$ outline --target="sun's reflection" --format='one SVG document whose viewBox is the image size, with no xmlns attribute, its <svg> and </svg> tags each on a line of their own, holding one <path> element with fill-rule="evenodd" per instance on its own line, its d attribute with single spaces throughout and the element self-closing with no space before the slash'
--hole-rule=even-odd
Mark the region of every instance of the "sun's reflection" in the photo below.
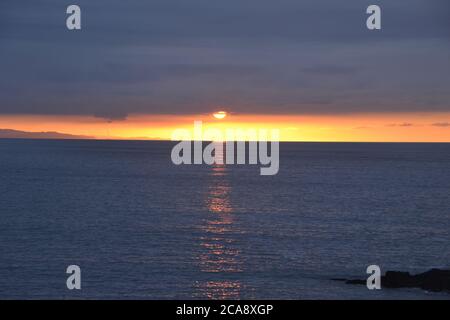
<svg viewBox="0 0 450 320">
<path fill-rule="evenodd" d="M 223 184 L 219 185 L 216 185 L 209 188 L 208 198 L 206 199 L 206 203 L 208 208 L 210 212 L 220 214 L 226 213 L 230 213 L 232 210 L 229 198 L 230 186 Z M 226 216 L 220 216 L 226 221 L 231 222 L 232 217 Z M 214 170 L 218 168 L 214 168 Z"/>
<path fill-rule="evenodd" d="M 226 165 L 222 164 L 216 164 L 211 169 L 210 176 L 210 183 L 208 187 L 208 191 L 205 197 L 205 206 L 207 209 L 207 214 L 200 228 L 202 232 L 200 239 L 200 254 L 198 258 L 198 264 L 201 271 L 207 274 L 207 281 L 196 282 L 197 296 L 202 298 L 215 299 L 239 299 L 242 287 L 242 283 L 239 280 L 233 279 L 233 276 L 243 271 L 243 265 L 241 257 L 241 250 L 239 249 L 236 237 L 239 231 L 235 223 L 235 218 L 233 208 L 230 199 L 230 194 L 231 188 L 228 179 L 229 178 Z M 223 157 L 223 154 L 217 156 Z"/>
<path fill-rule="evenodd" d="M 201 284 L 197 287 L 203 294 L 201 295 L 203 298 L 215 300 L 232 299 L 239 299 L 240 297 L 241 284 L 240 281 L 208 281 Z"/>
</svg>

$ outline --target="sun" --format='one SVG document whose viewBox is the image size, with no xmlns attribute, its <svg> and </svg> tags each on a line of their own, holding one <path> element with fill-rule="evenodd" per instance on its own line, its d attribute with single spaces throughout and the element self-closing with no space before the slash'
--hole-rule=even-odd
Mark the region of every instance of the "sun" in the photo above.
<svg viewBox="0 0 450 320">
<path fill-rule="evenodd" d="M 225 118 L 227 115 L 228 114 L 224 111 L 218 111 L 220 112 L 213 113 L 213 115 L 215 118 L 220 120 Z"/>
</svg>

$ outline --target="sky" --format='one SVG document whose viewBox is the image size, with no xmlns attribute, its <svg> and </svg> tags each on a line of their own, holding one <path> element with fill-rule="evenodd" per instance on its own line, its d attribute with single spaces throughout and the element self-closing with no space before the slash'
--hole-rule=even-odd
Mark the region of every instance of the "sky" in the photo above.
<svg viewBox="0 0 450 320">
<path fill-rule="evenodd" d="M 210 113 L 225 109 L 230 114 L 220 125 L 258 126 L 282 129 L 283 140 L 318 141 L 450 141 L 450 2 L 446 0 L 229 0 L 225 1 L 211 0 L 71 0 L 1 0 L 0 5 L 0 127 L 28 131 L 54 131 L 107 138 L 169 138 L 173 129 L 190 125 L 192 120 L 202 119 L 215 123 Z M 82 12 L 82 31 L 66 30 L 66 7 L 71 4 L 80 5 Z M 366 28 L 366 9 L 371 3 L 382 7 L 382 30 L 370 31 Z"/>
</svg>

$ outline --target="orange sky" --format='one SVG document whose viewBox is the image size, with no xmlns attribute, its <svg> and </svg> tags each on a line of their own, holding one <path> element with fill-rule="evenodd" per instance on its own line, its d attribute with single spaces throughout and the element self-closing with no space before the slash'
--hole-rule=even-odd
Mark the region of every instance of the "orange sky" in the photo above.
<svg viewBox="0 0 450 320">
<path fill-rule="evenodd" d="M 170 139 L 174 130 L 182 128 L 192 130 L 194 120 L 203 120 L 205 130 L 208 127 L 244 129 L 280 129 L 281 141 L 349 141 L 386 142 L 450 142 L 450 113 L 404 113 L 402 114 L 362 114 L 340 115 L 259 115 L 229 114 L 224 120 L 217 120 L 212 115 L 130 115 L 127 119 L 110 122 L 100 118 L 81 116 L 50 116 L 20 115 L 0 116 L 0 128 L 34 132 L 53 131 L 77 135 L 84 135 L 93 136 L 100 139 Z"/>
</svg>

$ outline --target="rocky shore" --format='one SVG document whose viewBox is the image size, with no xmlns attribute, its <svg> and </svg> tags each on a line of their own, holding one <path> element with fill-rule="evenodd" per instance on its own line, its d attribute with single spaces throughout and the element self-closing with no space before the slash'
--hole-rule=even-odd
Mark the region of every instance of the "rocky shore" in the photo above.
<svg viewBox="0 0 450 320">
<path fill-rule="evenodd" d="M 450 292 L 450 270 L 432 269 L 426 272 L 414 275 L 412 275 L 408 272 L 392 271 L 387 271 L 384 276 L 381 277 L 381 284 L 382 288 L 418 288 L 429 291 L 436 292 Z M 331 279 L 337 281 L 344 281 L 348 284 L 355 284 L 366 285 L 366 279 Z"/>
</svg>

